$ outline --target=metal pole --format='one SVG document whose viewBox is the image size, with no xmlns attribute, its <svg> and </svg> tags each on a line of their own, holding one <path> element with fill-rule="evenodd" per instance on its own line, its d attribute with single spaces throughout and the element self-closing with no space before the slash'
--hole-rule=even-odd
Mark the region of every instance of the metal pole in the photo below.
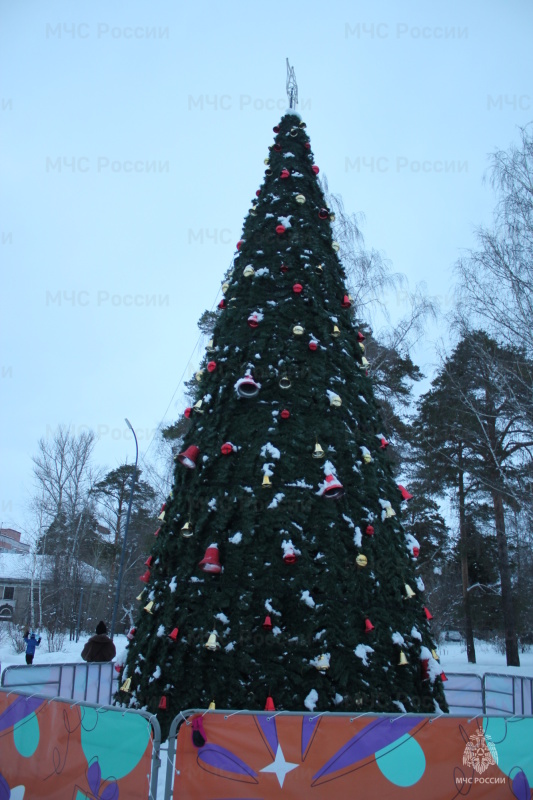
<svg viewBox="0 0 533 800">
<path fill-rule="evenodd" d="M 132 432 L 135 440 L 136 452 L 135 466 L 132 478 L 131 488 L 128 506 L 120 564 L 115 597 L 110 634 L 110 638 L 113 639 L 115 628 L 120 592 L 123 573 L 128 532 L 130 518 L 135 484 L 137 472 L 138 452 L 138 444 L 135 432 L 127 417 L 125 421 L 127 425 Z"/>
<path fill-rule="evenodd" d="M 81 616 L 82 606 L 84 587 L 80 587 L 80 596 L 78 612 L 77 625 L 76 630 L 75 641 L 78 642 L 79 640 L 80 628 Z"/>
</svg>

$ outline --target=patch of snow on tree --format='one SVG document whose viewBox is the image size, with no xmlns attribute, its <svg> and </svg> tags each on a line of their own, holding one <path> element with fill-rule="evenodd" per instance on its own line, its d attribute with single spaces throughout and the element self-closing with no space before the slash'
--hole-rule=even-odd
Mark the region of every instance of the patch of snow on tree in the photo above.
<svg viewBox="0 0 533 800">
<path fill-rule="evenodd" d="M 394 644 L 402 646 L 405 646 L 405 641 L 402 635 L 398 632 L 394 632 L 392 635 L 392 640 Z"/>
<path fill-rule="evenodd" d="M 211 511 L 215 511 L 217 507 L 217 502 L 216 498 L 212 498 L 207 504 L 209 508 Z"/>
<path fill-rule="evenodd" d="M 304 704 L 307 709 L 312 712 L 315 708 L 318 701 L 318 694 L 316 690 L 312 689 L 304 700 Z"/>
<path fill-rule="evenodd" d="M 285 497 L 284 493 L 277 493 L 274 497 L 270 504 L 266 508 L 269 509 L 276 508 L 284 497 Z"/>
<path fill-rule="evenodd" d="M 169 584 L 169 589 L 171 593 L 174 593 L 177 587 L 177 581 L 176 576 L 173 576 Z"/>
<path fill-rule="evenodd" d="M 267 456 L 267 452 L 272 457 L 279 460 L 281 455 L 280 451 L 270 443 L 265 444 L 261 449 L 261 456 L 265 459 Z"/>
<path fill-rule="evenodd" d="M 393 700 L 392 703 L 397 706 L 402 713 L 407 713 L 406 709 L 402 702 L 397 700 Z"/>
<path fill-rule="evenodd" d="M 334 703 L 335 705 L 339 705 L 343 702 L 344 698 L 343 696 L 337 693 L 336 693 L 334 697 Z"/>
<path fill-rule="evenodd" d="M 284 225 L 286 229 L 287 229 L 291 227 L 291 223 L 290 221 L 293 215 L 290 215 L 286 216 L 282 216 L 278 217 L 278 220 L 280 224 Z"/>
<path fill-rule="evenodd" d="M 423 581 L 421 577 L 417 577 L 416 579 L 416 583 L 417 587 L 420 592 L 424 592 L 425 590 L 425 586 Z"/>
<path fill-rule="evenodd" d="M 411 637 L 420 640 L 418 641 L 422 641 L 422 636 L 415 626 L 413 626 L 411 630 Z"/>
<path fill-rule="evenodd" d="M 159 625 L 156 636 L 160 637 L 164 636 L 165 632 L 165 626 L 161 625 Z"/>
<path fill-rule="evenodd" d="M 236 642 L 234 641 L 232 642 L 231 642 L 224 647 L 225 652 L 229 652 L 235 649 Z"/>
<path fill-rule="evenodd" d="M 281 612 L 276 611 L 273 607 L 271 603 L 272 603 L 272 598 L 268 598 L 270 599 L 265 600 L 265 609 L 271 614 L 272 614 L 276 616 L 281 616 Z"/>
<path fill-rule="evenodd" d="M 217 613 L 214 618 L 220 620 L 223 624 L 227 625 L 229 624 L 229 620 L 225 614 L 222 612 Z"/>
<path fill-rule="evenodd" d="M 241 543 L 243 537 L 241 532 L 236 532 L 233 536 L 228 538 L 228 541 L 233 544 L 240 544 L 240 541 Z"/>
<path fill-rule="evenodd" d="M 158 664 L 153 674 L 150 678 L 149 681 L 150 683 L 154 681 L 159 679 L 161 675 L 161 669 L 159 665 Z"/>
<path fill-rule="evenodd" d="M 375 651 L 374 649 L 367 645 L 359 644 L 354 650 L 355 655 L 362 660 L 364 666 L 368 666 L 368 656 Z"/>
<path fill-rule="evenodd" d="M 308 607 L 313 608 L 316 606 L 315 602 L 311 596 L 308 590 L 304 590 L 301 594 L 301 599 Z"/>
</svg>

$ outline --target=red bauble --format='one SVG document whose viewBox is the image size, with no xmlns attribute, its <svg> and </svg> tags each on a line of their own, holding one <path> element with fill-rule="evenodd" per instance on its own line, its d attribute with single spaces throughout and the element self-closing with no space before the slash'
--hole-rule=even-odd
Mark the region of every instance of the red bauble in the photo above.
<svg viewBox="0 0 533 800">
<path fill-rule="evenodd" d="M 192 409 L 191 407 L 187 407 L 184 412 L 184 416 L 189 419 L 192 413 Z"/>
<path fill-rule="evenodd" d="M 217 366 L 215 361 L 210 361 L 209 363 L 208 361 L 207 368 L 208 372 L 212 372 L 215 371 L 216 367 Z"/>
<path fill-rule="evenodd" d="M 317 342 L 313 340 L 312 339 L 309 343 L 309 349 L 312 351 L 316 351 L 318 346 Z"/>
<path fill-rule="evenodd" d="M 365 531 L 366 534 L 370 536 L 374 535 L 374 528 L 373 526 L 369 524 L 366 528 Z"/>
<path fill-rule="evenodd" d="M 257 192 L 255 193 L 257 197 L 259 197 L 261 193 L 261 192 L 259 189 L 255 191 Z"/>
<path fill-rule="evenodd" d="M 290 177 L 290 173 L 288 169 L 284 168 L 283 168 L 280 174 L 280 178 L 285 179 L 289 178 Z"/>
<path fill-rule="evenodd" d="M 309 150 L 311 147 L 310 142 L 306 142 L 304 145 L 305 149 Z"/>
<path fill-rule="evenodd" d="M 280 144 L 275 144 L 273 148 L 275 152 L 281 152 L 282 150 L 282 148 Z"/>
<path fill-rule="evenodd" d="M 240 250 L 243 243 L 243 240 L 239 240 L 236 246 L 237 250 Z"/>
<path fill-rule="evenodd" d="M 281 418 L 283 419 L 287 419 L 290 417 L 290 413 L 288 409 L 283 409 L 280 414 Z"/>
<path fill-rule="evenodd" d="M 319 218 L 322 220 L 328 219 L 329 217 L 329 213 L 326 208 L 321 208 L 318 213 Z"/>
<path fill-rule="evenodd" d="M 292 288 L 294 293 L 299 294 L 303 291 L 303 286 L 299 283 L 295 283 Z"/>
<path fill-rule="evenodd" d="M 284 225 L 280 224 L 281 225 L 276 226 L 276 232 L 278 235 L 282 235 L 284 233 L 286 229 Z"/>
<path fill-rule="evenodd" d="M 319 172 L 320 171 L 318 166 L 314 165 L 312 166 L 312 170 L 316 176 Z"/>
<path fill-rule="evenodd" d="M 278 125 L 277 125 L 273 127 L 273 131 L 276 133 L 279 133 L 280 129 Z"/>
<path fill-rule="evenodd" d="M 223 455 L 227 455 L 233 452 L 233 446 L 231 443 L 225 442 L 221 447 L 221 452 Z"/>
<path fill-rule="evenodd" d="M 420 553 L 420 548 L 418 547 L 413 547 L 412 553 L 414 558 L 417 559 Z"/>
<path fill-rule="evenodd" d="M 284 264 L 282 264 L 280 268 L 281 272 L 286 273 L 288 271 L 288 267 Z"/>
</svg>

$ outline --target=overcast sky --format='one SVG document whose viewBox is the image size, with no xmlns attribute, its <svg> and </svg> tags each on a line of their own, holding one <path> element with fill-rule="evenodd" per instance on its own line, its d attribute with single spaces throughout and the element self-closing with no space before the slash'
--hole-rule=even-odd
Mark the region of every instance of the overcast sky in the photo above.
<svg viewBox="0 0 533 800">
<path fill-rule="evenodd" d="M 292 0 L 285 4 L 118 0 L 5 2 L 1 3 L 1 209 L 2 303 L 0 524 L 27 532 L 31 524 L 26 507 L 32 490 L 32 461 L 39 438 L 51 436 L 59 424 L 97 432 L 96 462 L 111 469 L 135 456 L 134 446 L 123 419 L 128 416 L 137 432 L 143 456 L 158 425 L 174 420 L 184 408 L 180 379 L 190 377 L 203 353 L 196 322 L 218 300 L 222 275 L 231 262 L 250 201 L 261 182 L 273 128 L 286 108 L 285 59 L 288 55 L 298 78 L 301 116 L 306 120 L 315 157 L 333 192 L 342 195 L 347 211 L 363 212 L 365 244 L 383 252 L 412 285 L 425 280 L 429 294 L 440 297 L 444 312 L 450 308 L 454 263 L 463 249 L 473 246 L 475 226 L 490 222 L 495 197 L 483 180 L 490 152 L 518 141 L 517 127 L 533 119 L 533 5 L 527 0 L 373 2 Z M 400 312 L 401 296 L 386 299 L 395 314 Z"/>
</svg>

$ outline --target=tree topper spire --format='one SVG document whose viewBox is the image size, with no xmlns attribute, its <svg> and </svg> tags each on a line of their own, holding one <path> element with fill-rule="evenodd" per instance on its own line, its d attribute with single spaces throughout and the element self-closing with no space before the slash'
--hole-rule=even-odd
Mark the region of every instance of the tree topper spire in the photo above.
<svg viewBox="0 0 533 800">
<path fill-rule="evenodd" d="M 286 90 L 289 102 L 289 108 L 295 110 L 296 110 L 298 102 L 298 88 L 294 68 L 290 66 L 288 57 L 286 60 L 287 69 Z"/>
</svg>

